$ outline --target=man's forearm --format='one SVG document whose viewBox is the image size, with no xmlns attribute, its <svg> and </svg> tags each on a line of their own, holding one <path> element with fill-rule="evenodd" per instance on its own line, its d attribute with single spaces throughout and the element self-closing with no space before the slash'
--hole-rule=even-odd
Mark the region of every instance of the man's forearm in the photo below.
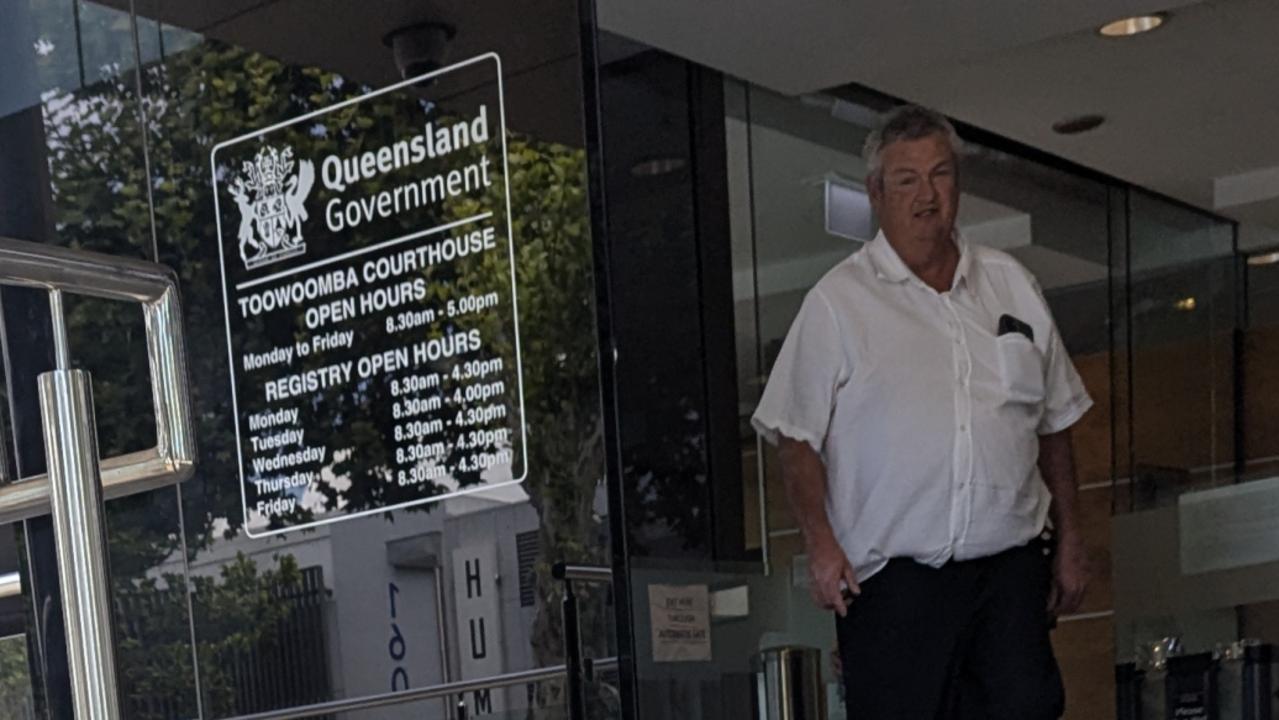
<svg viewBox="0 0 1279 720">
<path fill-rule="evenodd" d="M 792 512 L 804 538 L 811 594 L 817 606 L 833 610 L 841 616 L 846 614 L 850 598 L 846 593 L 856 596 L 861 592 L 856 576 L 833 531 L 826 511 L 827 478 L 824 464 L 816 451 L 805 442 L 782 438 L 779 448 L 783 469 L 783 478 Z"/>
<path fill-rule="evenodd" d="M 779 445 L 786 494 L 795 520 L 805 539 L 809 543 L 835 539 L 826 510 L 826 479 L 825 468 L 819 455 L 805 442 L 783 437 Z"/>
<path fill-rule="evenodd" d="M 1048 609 L 1056 617 L 1079 611 L 1082 604 L 1091 573 L 1087 547 L 1082 536 L 1077 505 L 1078 490 L 1073 465 L 1071 438 L 1066 430 L 1052 435 L 1040 437 L 1039 469 L 1052 495 L 1051 513 L 1056 534 L 1056 551 L 1054 555 L 1053 580 Z"/>
<path fill-rule="evenodd" d="M 1075 539 L 1080 537 L 1078 509 L 1078 491 L 1073 462 L 1073 449 L 1069 431 L 1063 431 L 1039 437 L 1039 470 L 1052 496 L 1051 515 L 1054 528 L 1059 537 Z"/>
</svg>

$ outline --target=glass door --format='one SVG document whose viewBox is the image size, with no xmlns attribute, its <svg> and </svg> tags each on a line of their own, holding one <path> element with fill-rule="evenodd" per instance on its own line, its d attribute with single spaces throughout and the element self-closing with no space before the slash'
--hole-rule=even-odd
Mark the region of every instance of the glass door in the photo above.
<svg viewBox="0 0 1279 720">
<path fill-rule="evenodd" d="M 167 266 L 180 291 L 196 456 L 189 479 L 105 502 L 110 608 L 123 718 L 222 718 L 303 708 L 357 718 L 483 717 L 557 716 L 567 705 L 562 582 L 551 573 L 556 562 L 606 568 L 610 560 L 592 264 L 579 15 L 573 4 L 484 2 L 440 7 L 418 3 L 218 3 L 39 1 L 0 4 L 0 236 Z M 153 419 L 146 318 L 131 304 L 97 297 L 64 299 L 67 364 L 92 376 L 101 456 L 139 453 L 165 440 Z M 72 690 L 52 522 L 39 514 L 9 526 L 21 593 L 1 637 L 26 654 L 5 651 L 1 687 L 14 686 L 35 718 L 71 718 Z M 8 481 L 45 471 L 34 377 L 57 364 L 47 292 L 18 287 L 3 292 Z M 583 657 L 615 656 L 608 584 L 574 582 Z M 618 708 L 617 681 L 606 672 L 593 674 L 583 701 L 594 718 Z M 414 701 L 369 709 L 408 691 Z"/>
</svg>

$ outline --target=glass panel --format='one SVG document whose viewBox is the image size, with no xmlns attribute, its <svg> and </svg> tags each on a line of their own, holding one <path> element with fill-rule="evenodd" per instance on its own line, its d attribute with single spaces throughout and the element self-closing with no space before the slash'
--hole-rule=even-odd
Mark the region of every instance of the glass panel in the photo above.
<svg viewBox="0 0 1279 720">
<path fill-rule="evenodd" d="M 726 123 L 729 129 L 729 180 L 734 251 L 734 297 L 737 309 L 737 342 L 744 467 L 749 498 L 762 498 L 745 506 L 757 512 L 768 541 L 770 569 L 787 575 L 798 544 L 798 531 L 787 506 L 775 447 L 758 440 L 749 422 L 776 356 L 805 294 L 832 266 L 860 248 L 860 242 L 828 231 L 825 198 L 828 185 L 847 189 L 864 197 L 865 166 L 859 155 L 868 125 L 843 121 L 832 112 L 841 101 L 830 98 L 809 98 L 802 102 L 734 81 L 738 89 L 726 97 Z M 811 616 L 802 603 L 795 609 L 805 617 L 789 624 L 793 627 L 827 623 L 819 616 Z M 822 633 L 823 646 L 833 639 Z M 863 109 L 869 120 L 874 115 Z"/>
<path fill-rule="evenodd" d="M 139 718 L 219 717 L 562 664 L 561 586 L 549 573 L 555 561 L 605 565 L 609 562 L 581 90 L 578 15 L 571 4 L 428 9 L 413 3 L 341 3 L 318 14 L 293 5 L 245 2 L 194 5 L 162 1 L 137 3 L 141 17 L 130 18 L 131 2 L 33 2 L 5 11 L 0 44 L 0 234 L 158 260 L 177 270 L 183 298 L 200 456 L 198 475 L 182 487 L 111 501 L 107 513 L 125 715 Z M 502 379 L 508 388 L 522 383 L 528 474 L 523 484 L 263 539 L 247 536 L 238 474 L 210 154 L 216 144 L 486 52 L 500 56 L 502 104 L 488 114 L 505 155 L 501 168 L 489 168 L 487 187 L 512 205 L 499 223 L 515 254 L 488 253 L 475 277 L 515 275 L 522 341 L 521 379 L 511 363 Z M 67 302 L 74 364 L 92 371 L 104 453 L 143 449 L 154 443 L 143 333 L 136 311 L 122 305 L 79 298 Z M 474 98 L 500 90 L 497 74 L 481 81 L 424 83 L 399 90 L 399 103 L 377 102 L 343 113 L 296 143 L 325 189 L 322 158 L 375 150 L 372 137 L 425 136 L 427 117 L 474 109 Z M 42 451 L 24 433 L 39 433 L 33 377 L 52 363 L 47 305 L 40 293 L 4 291 L 11 404 L 20 469 L 27 475 L 43 470 Z M 37 708 L 63 718 L 69 711 L 48 521 L 26 523 L 36 606 L 52 625 L 17 624 L 28 636 Z M 342 472 L 364 482 L 365 499 L 346 508 L 377 508 L 382 493 L 372 479 L 415 468 L 389 459 L 399 424 L 342 427 L 353 451 Z M 563 710 L 562 681 L 466 698 L 472 716 L 555 715 Z M 583 642 L 588 658 L 615 655 L 608 587 L 581 588 Z M 386 717 L 446 717 L 446 703 L 435 701 L 375 713 Z M 466 332 L 490 295 L 475 288 L 452 322 Z M 314 238 L 331 220 L 313 203 L 304 232 Z M 447 206 L 452 220 L 489 197 L 472 194 Z M 617 708 L 616 692 L 593 687 L 593 709 Z M 488 468 L 459 465 L 459 484 L 474 483 Z M 286 323 L 264 333 L 312 335 L 303 323 Z M 434 291 L 457 278 L 419 274 Z M 409 316 L 404 337 L 431 339 Z M 256 228 L 258 242 L 273 239 L 265 224 Z M 501 445 L 495 435 L 467 442 Z M 374 196 L 369 214 L 387 212 Z M 423 230 L 417 217 L 402 232 Z"/>
<path fill-rule="evenodd" d="M 1279 261 L 1279 256 L 1270 251 L 1263 251 L 1248 258 L 1243 268 L 1246 273 L 1246 324 L 1244 332 L 1241 369 L 1243 384 L 1243 449 L 1246 479 L 1273 477 L 1279 469 L 1279 405 L 1279 364 L 1274 362 L 1279 341 Z"/>
<path fill-rule="evenodd" d="M 623 59 L 601 70 L 601 110 L 605 127 L 626 127 L 620 132 L 605 131 L 606 182 L 609 200 L 610 278 L 617 351 L 618 419 L 627 504 L 627 536 L 632 555 L 691 562 L 715 555 L 714 527 L 703 520 L 713 516 L 712 449 L 707 441 L 709 378 L 702 372 L 688 372 L 689 364 L 702 362 L 707 333 L 701 311 L 703 296 L 693 166 L 694 141 L 687 107 L 693 81 L 685 61 L 656 53 L 628 56 L 612 36 L 602 38 L 603 54 L 619 54 Z M 632 125 L 639 107 L 645 117 L 663 120 Z"/>
<path fill-rule="evenodd" d="M 1116 422 L 1117 488 L 1114 525 L 1115 643 L 1117 660 L 1150 668 L 1153 644 L 1165 638 L 1179 638 L 1184 653 L 1208 652 L 1239 637 L 1240 616 L 1235 607 L 1259 579 L 1236 575 L 1212 577 L 1194 569 L 1204 555 L 1193 539 L 1198 524 L 1186 502 L 1215 487 L 1224 491 L 1237 480 L 1236 395 L 1239 290 L 1233 224 L 1133 189 L 1116 202 L 1128 243 L 1125 254 L 1115 257 L 1116 360 L 1117 370 Z"/>
<path fill-rule="evenodd" d="M 0 61 L 0 137 L 0 197 L 4 197 L 0 235 L 152 260 L 154 247 L 132 25 L 128 9 L 95 2 L 38 2 L 9 4 L 3 12 L 4 57 Z M 101 450 L 106 456 L 146 449 L 156 444 L 141 313 L 128 305 L 69 296 L 64 303 L 73 364 L 92 375 Z M 195 714 L 194 675 L 190 672 L 189 617 L 184 596 L 148 606 L 149 619 L 170 618 L 166 633 L 151 632 L 153 643 L 139 644 L 131 631 L 139 621 L 126 602 L 116 603 L 118 630 L 125 639 L 118 651 L 118 673 L 127 711 L 138 718 Z M 118 598 L 147 593 L 160 579 L 150 573 L 182 541 L 177 491 L 168 488 L 110 503 L 106 512 L 112 581 Z M 3 296 L 11 394 L 19 469 L 24 476 L 44 471 L 38 412 L 35 403 L 35 376 L 52 365 L 48 307 L 42 293 L 5 289 Z M 32 675 L 42 691 L 35 696 L 38 707 L 59 718 L 70 714 L 54 547 L 47 517 L 20 524 L 27 551 L 28 587 L 39 609 L 39 627 L 26 627 Z M 166 641 L 178 650 L 160 652 Z"/>
<path fill-rule="evenodd" d="M 982 145 L 970 145 L 961 181 L 967 195 L 961 200 L 960 223 L 968 239 L 1005 250 L 1032 272 L 1041 287 L 1073 363 L 1095 405 L 1070 431 L 1078 487 L 1078 515 L 1094 574 L 1082 606 L 1075 614 L 1060 618 L 1052 637 L 1067 693 L 1067 719 L 1113 717 L 1114 597 L 1111 574 L 1113 549 L 1111 528 L 1112 372 L 1110 345 L 1108 262 L 1111 251 L 1109 188 L 1105 183 Z"/>
<path fill-rule="evenodd" d="M 608 565 L 585 156 L 583 147 L 576 14 L 570 6 L 459 6 L 442 15 L 413 4 L 339 3 L 320 15 L 277 3 L 203 6 L 161 1 L 139 7 L 144 71 L 160 259 L 178 270 L 184 295 L 201 458 L 196 476 L 183 487 L 185 552 L 170 553 L 156 570 L 158 590 L 191 598 L 202 716 L 215 718 L 554 665 L 563 662 L 559 585 L 549 574 L 554 561 Z M 242 508 L 210 156 L 216 144 L 356 98 L 409 76 L 489 52 L 501 56 L 508 170 L 491 165 L 494 193 L 509 183 L 521 340 L 528 478 L 520 485 L 266 537 L 249 537 Z M 473 98 L 497 93 L 494 77 L 454 82 L 447 76 L 321 117 L 291 140 L 296 159 L 310 161 L 316 175 L 301 233 L 312 245 L 334 226 L 324 207 L 330 197 L 377 202 L 377 182 L 365 178 L 344 193 L 324 173 L 328 155 L 356 158 L 385 141 L 417 135 L 431 118 L 474 111 Z M 366 498 L 348 509 L 378 508 L 383 474 L 413 467 L 396 461 L 394 435 L 407 425 L 345 427 L 353 452 L 338 473 L 357 479 Z M 562 682 L 467 697 L 471 713 L 506 718 L 563 704 Z M 614 655 L 608 594 L 588 587 L 582 594 L 582 631 L 588 657 Z M 309 341 L 321 332 L 280 314 L 262 316 L 265 335 Z M 445 717 L 443 700 L 368 712 L 369 717 Z M 359 332 L 355 345 L 377 341 L 383 327 L 337 317 L 324 330 Z M 367 224 L 378 236 L 349 234 L 351 249 L 429 227 L 421 224 L 399 229 Z M 240 262 L 238 228 L 223 228 L 229 262 Z M 302 363 L 297 358 L 262 372 L 282 379 Z M 477 196 L 448 207 L 452 219 L 469 215 Z M 427 161 L 402 176 L 427 178 L 441 168 Z M 427 328 L 404 328 L 406 337 L 428 339 Z M 235 213 L 234 197 L 222 194 L 223 209 Z M 219 182 L 230 183 L 237 168 L 225 167 Z M 417 40 L 396 48 L 397 31 Z M 497 128 L 497 106 L 487 116 Z"/>
<path fill-rule="evenodd" d="M 1233 332 L 1236 326 L 1235 266 L 1232 225 L 1139 192 L 1132 192 L 1129 205 L 1130 279 L 1128 316 L 1132 367 L 1131 381 L 1134 507 L 1147 508 L 1173 503 L 1181 492 L 1235 481 L 1234 367 Z"/>
</svg>

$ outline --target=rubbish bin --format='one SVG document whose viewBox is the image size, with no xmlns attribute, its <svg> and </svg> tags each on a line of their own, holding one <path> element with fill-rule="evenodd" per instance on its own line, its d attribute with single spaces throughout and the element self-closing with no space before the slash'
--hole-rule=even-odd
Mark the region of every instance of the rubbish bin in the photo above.
<svg viewBox="0 0 1279 720">
<path fill-rule="evenodd" d="M 1212 652 L 1168 657 L 1165 681 L 1165 720 L 1226 720 L 1219 714 L 1218 701 L 1218 660 Z"/>
<path fill-rule="evenodd" d="M 756 693 L 753 702 L 756 720 L 827 720 L 825 691 L 822 681 L 822 652 L 816 648 L 796 646 L 784 646 L 764 650 L 753 658 L 753 668 L 756 678 Z"/>
</svg>

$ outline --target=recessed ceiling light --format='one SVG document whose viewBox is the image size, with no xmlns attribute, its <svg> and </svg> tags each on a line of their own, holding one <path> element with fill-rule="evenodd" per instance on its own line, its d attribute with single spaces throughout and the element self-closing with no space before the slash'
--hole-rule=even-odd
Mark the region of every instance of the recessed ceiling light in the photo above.
<svg viewBox="0 0 1279 720">
<path fill-rule="evenodd" d="M 1191 296 L 1177 300 L 1174 304 L 1174 306 L 1177 310 L 1186 311 L 1191 311 L 1195 309 L 1197 304 L 1195 297 Z"/>
<path fill-rule="evenodd" d="M 1251 266 L 1262 266 L 1279 263 L 1279 251 L 1258 255 L 1249 256 L 1246 263 Z"/>
<path fill-rule="evenodd" d="M 1116 20 L 1100 27 L 1097 32 L 1103 36 L 1116 38 L 1133 36 L 1155 30 L 1164 24 L 1167 18 L 1166 13 L 1157 13 L 1153 14 L 1137 16 Z"/>
<path fill-rule="evenodd" d="M 635 177 L 655 177 L 670 174 L 685 168 L 686 162 L 683 158 L 675 157 L 655 157 L 642 160 L 634 164 L 631 168 L 631 174 Z"/>
<path fill-rule="evenodd" d="M 1104 116 L 1096 114 L 1088 114 L 1062 120 L 1053 124 L 1052 129 L 1056 132 L 1060 134 L 1070 135 L 1082 133 L 1093 130 L 1102 125 L 1105 121 Z"/>
</svg>

